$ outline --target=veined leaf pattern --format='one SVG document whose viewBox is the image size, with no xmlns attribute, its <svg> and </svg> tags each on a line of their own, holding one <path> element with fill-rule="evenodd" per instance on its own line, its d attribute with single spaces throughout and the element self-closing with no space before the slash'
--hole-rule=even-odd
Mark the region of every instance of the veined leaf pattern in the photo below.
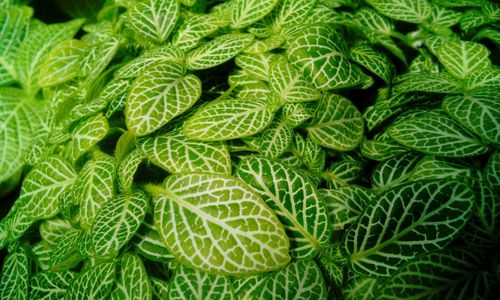
<svg viewBox="0 0 500 300">
<path fill-rule="evenodd" d="M 159 279 L 155 277 L 151 276 L 150 279 L 152 287 L 153 294 L 156 298 L 157 299 L 165 299 L 168 297 L 169 283 L 169 282 Z"/>
<path fill-rule="evenodd" d="M 145 135 L 156 130 L 191 107 L 199 98 L 201 94 L 201 82 L 194 74 L 185 74 L 184 67 L 180 64 L 168 62 L 164 62 L 155 65 L 149 68 L 137 78 L 132 87 L 127 99 L 125 115 L 128 129 L 137 135 Z"/>
<path fill-rule="evenodd" d="M 139 149 L 135 149 L 126 155 L 121 162 L 118 168 L 117 174 L 118 178 L 119 186 L 121 192 L 127 192 L 131 190 L 133 186 L 133 180 L 140 163 L 144 160 L 145 156 Z"/>
<path fill-rule="evenodd" d="M 436 93 L 449 94 L 455 94 L 463 92 L 463 88 L 458 80 L 447 73 L 443 72 L 437 73 L 423 72 L 418 73 L 410 74 L 405 75 L 403 82 L 399 84 L 394 87 L 394 91 L 397 93 L 420 92 Z"/>
<path fill-rule="evenodd" d="M 238 166 L 237 176 L 252 187 L 255 192 L 261 195 L 266 202 L 277 214 L 285 229 L 292 245 L 290 250 L 292 257 L 299 259 L 311 259 L 317 255 L 320 247 L 328 243 L 330 235 L 330 228 L 326 208 L 318 196 L 314 187 L 310 181 L 298 172 L 288 168 L 282 164 L 265 158 L 255 157 L 250 157 L 242 160 Z"/>
<path fill-rule="evenodd" d="M 246 74 L 255 79 L 261 80 L 268 81 L 269 77 L 270 68 L 273 63 L 281 58 L 281 56 L 271 53 L 260 53 L 256 54 L 248 53 L 242 53 L 235 57 L 235 61 L 236 65 L 243 69 Z"/>
<path fill-rule="evenodd" d="M 368 0 L 368 3 L 371 5 L 381 13 L 393 19 L 417 24 L 421 23 L 430 17 L 432 5 L 426 0 Z"/>
<path fill-rule="evenodd" d="M 475 71 L 479 71 L 485 69 L 491 68 L 491 62 L 488 57 L 491 52 L 483 45 L 475 42 L 455 41 L 447 41 L 440 46 L 437 53 L 439 60 L 450 74 L 460 79 L 464 79 L 468 75 Z"/>
<path fill-rule="evenodd" d="M 220 141 L 244 137 L 253 135 L 261 131 L 270 124 L 274 116 L 272 108 L 268 100 L 256 99 L 228 99 L 230 100 L 216 101 L 211 103 L 206 106 L 200 108 L 187 122 L 184 126 L 184 133 L 187 137 L 203 141 Z"/>
<path fill-rule="evenodd" d="M 92 241 L 96 255 L 103 257 L 112 256 L 116 255 L 121 248 L 130 240 L 144 220 L 148 206 L 148 202 L 145 194 L 138 191 L 131 194 L 117 195 L 103 205 L 92 225 Z"/>
<path fill-rule="evenodd" d="M 225 18 L 221 18 L 220 14 L 212 13 L 211 14 L 201 15 L 193 15 L 185 19 L 179 29 L 177 30 L 172 38 L 172 45 L 184 51 L 190 50 L 196 47 L 203 38 L 211 34 L 216 31 L 220 27 L 226 24 Z"/>
<path fill-rule="evenodd" d="M 41 224 L 39 229 L 41 238 L 45 245 L 52 248 L 56 246 L 59 241 L 63 238 L 66 232 L 72 228 L 71 223 L 67 220 L 59 218 L 54 218 L 52 219 L 46 220 Z"/>
<path fill-rule="evenodd" d="M 367 45 L 360 45 L 350 49 L 350 59 L 359 64 L 363 66 L 376 75 L 382 79 L 387 83 L 391 82 L 394 72 L 394 66 L 388 57 L 382 53 L 377 51 L 371 47 Z"/>
<path fill-rule="evenodd" d="M 82 42 L 78 40 L 67 40 L 56 46 L 48 55 L 40 71 L 40 80 L 39 82 L 42 87 L 50 86 L 62 83 L 71 79 L 77 76 L 80 60 L 81 62 L 82 55 L 86 49 L 86 45 Z"/>
<path fill-rule="evenodd" d="M 394 273 L 401 264 L 421 253 L 443 248 L 456 236 L 469 220 L 474 199 L 474 193 L 465 185 L 456 181 L 440 180 L 422 181 L 400 185 L 382 194 L 368 205 L 357 223 L 348 231 L 345 242 L 345 246 L 350 256 L 350 267 L 358 274 L 370 276 L 388 276 Z"/>
<path fill-rule="evenodd" d="M 289 243 L 283 227 L 279 222 L 273 211 L 241 181 L 223 175 L 195 174 L 174 175 L 167 178 L 162 188 L 153 195 L 155 223 L 159 233 L 170 252 L 182 263 L 205 272 L 229 275 L 239 275 L 269 271 L 281 268 L 289 262 L 290 258 L 288 253 Z"/>
<path fill-rule="evenodd" d="M 64 299 L 68 300 L 77 299 L 106 299 L 111 291 L 113 285 L 115 273 L 115 266 L 114 262 L 103 262 L 95 265 L 84 270 L 72 281 L 65 294 Z"/>
<path fill-rule="evenodd" d="M 142 1 L 135 1 L 135 4 L 128 15 L 130 24 L 135 31 L 142 37 L 146 38 L 158 44 L 165 42 L 176 23 L 180 13 L 180 5 L 178 1 L 174 0 L 144 0 Z"/>
<path fill-rule="evenodd" d="M 261 137 L 260 149 L 262 154 L 267 157 L 272 158 L 277 158 L 290 148 L 292 144 L 293 138 L 293 129 L 287 126 L 287 124 L 282 122 L 277 123 L 272 123 L 262 132 Z"/>
<path fill-rule="evenodd" d="M 74 229 L 72 229 L 67 231 L 62 239 L 60 239 L 50 256 L 50 269 L 53 271 L 61 271 L 68 270 L 74 267 L 84 258 L 79 252 L 78 247 L 82 238 L 84 238 L 83 231 Z"/>
<path fill-rule="evenodd" d="M 72 162 L 76 161 L 79 157 L 105 137 L 109 130 L 109 125 L 107 119 L 101 114 L 97 114 L 97 115 L 86 118 L 80 121 L 76 127 L 72 130 L 71 137 L 71 141 L 68 143 L 67 148 L 65 153 L 68 160 Z"/>
<path fill-rule="evenodd" d="M 170 46 L 164 46 L 155 48 L 146 51 L 138 57 L 132 60 L 123 66 L 118 69 L 114 74 L 115 78 L 134 78 L 140 75 L 150 67 L 158 63 L 166 62 L 181 63 L 183 59 L 183 54 L 178 48 Z"/>
<path fill-rule="evenodd" d="M 0 278 L 0 299 L 28 299 L 29 279 L 30 273 L 28 251 L 23 247 L 18 247 L 16 251 L 6 256 L 3 263 Z"/>
<path fill-rule="evenodd" d="M 30 294 L 30 298 L 35 299 L 59 299 L 63 298 L 67 288 L 70 284 L 72 280 L 76 277 L 76 273 L 71 271 L 63 271 L 59 272 L 49 271 L 45 271 L 36 274 L 32 277 L 31 282 L 30 288 L 31 290 Z"/>
<path fill-rule="evenodd" d="M 486 166 L 484 170 L 485 179 L 488 184 L 496 191 L 500 191 L 500 151 L 495 151 L 490 157 Z"/>
<path fill-rule="evenodd" d="M 139 229 L 135 236 L 133 240 L 134 247 L 137 252 L 142 256 L 149 260 L 156 261 L 160 262 L 171 261 L 175 259 L 165 246 L 156 228 L 147 221 L 145 221 Z"/>
<path fill-rule="evenodd" d="M 362 276 L 355 276 L 347 282 L 346 286 L 343 291 L 342 295 L 347 300 L 368 300 L 375 299 L 375 294 L 379 291 L 377 290 L 378 284 L 378 280 L 374 278 Z"/>
<path fill-rule="evenodd" d="M 111 295 L 111 299 L 137 299 L 152 300 L 152 287 L 145 268 L 142 261 L 138 255 L 126 253 L 121 258 L 121 263 L 120 276 L 117 282 L 117 286 L 115 290 Z"/>
<path fill-rule="evenodd" d="M 233 6 L 231 18 L 231 25 L 233 28 L 240 29 L 248 26 L 257 21 L 268 14 L 274 7 L 279 1 L 277 0 L 236 0 Z"/>
<path fill-rule="evenodd" d="M 410 152 L 401 155 L 390 158 L 376 165 L 372 172 L 371 177 L 371 181 L 374 186 L 380 188 L 385 188 L 389 187 L 394 186 L 408 179 L 411 175 L 418 163 L 422 161 L 422 156 L 414 153 Z"/>
</svg>

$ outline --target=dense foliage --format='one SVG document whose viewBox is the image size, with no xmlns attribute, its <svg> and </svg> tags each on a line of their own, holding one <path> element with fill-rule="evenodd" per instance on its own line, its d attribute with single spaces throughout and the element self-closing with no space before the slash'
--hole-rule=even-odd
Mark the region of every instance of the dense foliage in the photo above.
<svg viewBox="0 0 500 300">
<path fill-rule="evenodd" d="M 41 14 L 26 1 L 0 0 L 0 196 L 17 198 L 0 223 L 0 247 L 7 254 L 0 275 L 0 299 L 431 299 L 488 299 L 500 278 L 500 78 L 500 5 L 486 0 L 109 0 L 53 0 L 52 5 L 63 19 L 53 20 Z"/>
</svg>

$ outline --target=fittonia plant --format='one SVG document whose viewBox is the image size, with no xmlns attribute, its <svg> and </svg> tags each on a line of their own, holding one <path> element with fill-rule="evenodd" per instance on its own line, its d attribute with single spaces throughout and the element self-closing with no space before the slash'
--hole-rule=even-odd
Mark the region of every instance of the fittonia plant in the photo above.
<svg viewBox="0 0 500 300">
<path fill-rule="evenodd" d="M 500 86 L 500 5 L 484 0 L 240 0 L 224 1 L 202 0 L 54 0 L 51 5 L 34 2 L 35 11 L 26 1 L 2 0 L 0 8 L 0 196 L 16 200 L 0 222 L 0 247 L 6 255 L 0 277 L 0 299 L 449 299 L 487 299 L 500 279 Z M 58 11 L 67 22 L 55 23 L 40 10 Z"/>
</svg>

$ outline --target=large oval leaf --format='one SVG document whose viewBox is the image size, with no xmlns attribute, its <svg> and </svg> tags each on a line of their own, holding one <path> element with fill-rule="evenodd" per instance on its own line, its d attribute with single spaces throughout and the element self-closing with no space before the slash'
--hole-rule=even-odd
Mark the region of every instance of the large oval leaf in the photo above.
<svg viewBox="0 0 500 300">
<path fill-rule="evenodd" d="M 135 1 L 133 7 L 130 11 L 128 16 L 129 18 L 129 22 L 132 27 L 140 36 L 148 39 L 158 44 L 164 43 L 176 23 L 179 16 L 180 5 L 177 0 L 145 0 L 143 1 Z"/>
<path fill-rule="evenodd" d="M 487 69 L 491 67 L 491 62 L 488 57 L 490 52 L 486 46 L 478 43 L 467 41 L 448 41 L 442 44 L 437 53 L 439 60 L 450 74 L 458 78 L 463 79 L 469 74 L 475 71 L 479 71 Z"/>
<path fill-rule="evenodd" d="M 140 75 L 134 83 L 128 96 L 126 106 L 125 117 L 128 129 L 137 135 L 145 135 L 156 130 L 191 107 L 199 98 L 201 94 L 201 82 L 195 75 L 191 74 L 185 75 L 184 67 L 180 64 L 169 62 L 161 62 L 149 68 Z"/>
<path fill-rule="evenodd" d="M 237 176 L 250 185 L 266 202 L 277 214 L 286 231 L 291 243 L 291 254 L 294 258 L 303 259 L 309 259 L 315 257 L 322 246 L 328 243 L 330 235 L 330 229 L 326 207 L 318 197 L 313 184 L 306 178 L 298 172 L 280 163 L 265 158 L 255 157 L 247 157 L 238 164 Z"/>
<path fill-rule="evenodd" d="M 206 106 L 199 109 L 187 122 L 184 127 L 184 134 L 188 137 L 198 140 L 207 141 L 218 141 L 234 139 L 253 135 L 261 131 L 269 125 L 274 116 L 272 107 L 267 100 L 255 99 L 229 99 L 231 100 L 216 101 L 211 103 Z"/>
<path fill-rule="evenodd" d="M 396 270 L 399 265 L 420 253 L 443 248 L 457 236 L 468 221 L 471 214 L 474 196 L 469 187 L 459 182 L 443 180 L 435 180 L 433 181 L 423 181 L 403 184 L 382 194 L 370 203 L 356 224 L 348 231 L 345 242 L 346 249 L 350 256 L 350 267 L 358 274 L 370 276 L 388 276 Z"/>
<path fill-rule="evenodd" d="M 322 98 L 317 108 L 315 117 L 307 128 L 308 136 L 315 142 L 325 147 L 340 151 L 347 151 L 355 149 L 362 140 L 364 130 L 362 116 L 355 106 L 346 98 L 335 94 L 325 93 Z"/>
<path fill-rule="evenodd" d="M 289 243 L 283 227 L 279 222 L 273 211 L 241 181 L 222 175 L 195 174 L 169 176 L 166 180 L 163 187 L 156 187 L 154 193 L 154 215 L 155 223 L 159 233 L 170 252 L 182 263 L 205 272 L 232 275 L 239 275 L 270 271 L 281 268 L 289 262 L 290 258 L 288 253 Z"/>
</svg>

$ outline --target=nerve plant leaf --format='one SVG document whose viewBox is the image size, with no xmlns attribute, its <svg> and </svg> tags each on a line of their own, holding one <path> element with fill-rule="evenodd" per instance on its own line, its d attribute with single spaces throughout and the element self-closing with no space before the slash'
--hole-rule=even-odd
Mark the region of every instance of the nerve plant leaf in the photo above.
<svg viewBox="0 0 500 300">
<path fill-rule="evenodd" d="M 28 299 L 29 283 L 30 273 L 28 251 L 25 247 L 19 247 L 16 251 L 5 257 L 1 271 L 0 282 L 0 299 Z"/>
<path fill-rule="evenodd" d="M 180 3 L 175 0 L 169 0 L 165 1 L 161 0 L 144 0 L 142 1 L 136 1 L 128 16 L 130 24 L 134 30 L 142 37 L 150 40 L 155 43 L 160 44 L 165 41 L 174 27 L 179 16 Z"/>
<path fill-rule="evenodd" d="M 283 227 L 272 210 L 265 204 L 261 198 L 240 181 L 223 175 L 196 174 L 187 174 L 183 175 L 174 175 L 167 178 L 163 186 L 151 188 L 153 193 L 155 224 L 159 233 L 170 252 L 182 263 L 202 271 L 230 275 L 239 275 L 270 271 L 281 268 L 289 262 L 290 258 L 288 253 L 289 243 Z"/>
<path fill-rule="evenodd" d="M 469 74 L 476 71 L 487 69 L 491 67 L 491 62 L 488 57 L 491 52 L 483 45 L 475 42 L 453 41 L 449 41 L 442 44 L 437 53 L 439 60 L 450 74 L 460 79 L 464 79 Z"/>
<path fill-rule="evenodd" d="M 231 22 L 231 27 L 238 29 L 246 27 L 257 21 L 268 14 L 274 7 L 279 1 L 277 0 L 236 0 L 234 4 L 232 9 Z"/>
<path fill-rule="evenodd" d="M 62 271 L 58 272 L 50 271 L 45 271 L 35 274 L 31 279 L 30 290 L 31 288 L 30 297 L 34 299 L 59 299 L 63 298 L 67 288 L 70 284 L 72 280 L 76 277 L 76 273 L 72 271 Z"/>
<path fill-rule="evenodd" d="M 125 253 L 121 258 L 120 276 L 117 282 L 117 286 L 109 298 L 114 299 L 141 299 L 148 300 L 152 299 L 152 287 L 145 268 L 142 261 L 138 255 Z"/>
<path fill-rule="evenodd" d="M 426 0 L 369 0 L 367 2 L 380 12 L 388 17 L 398 20 L 413 23 L 421 23 L 431 16 L 431 4 Z"/>
<path fill-rule="evenodd" d="M 99 114 L 94 116 L 86 118 L 80 121 L 76 127 L 72 130 L 71 135 L 71 140 L 68 144 L 66 151 L 66 156 L 69 161 L 74 162 L 83 154 L 102 139 L 105 137 L 109 130 L 109 125 L 107 119 L 103 115 Z"/>
<path fill-rule="evenodd" d="M 113 285 L 115 273 L 115 266 L 114 262 L 103 262 L 95 265 L 84 270 L 72 281 L 65 294 L 64 299 L 70 300 L 71 299 L 106 299 L 111 291 Z"/>
</svg>

